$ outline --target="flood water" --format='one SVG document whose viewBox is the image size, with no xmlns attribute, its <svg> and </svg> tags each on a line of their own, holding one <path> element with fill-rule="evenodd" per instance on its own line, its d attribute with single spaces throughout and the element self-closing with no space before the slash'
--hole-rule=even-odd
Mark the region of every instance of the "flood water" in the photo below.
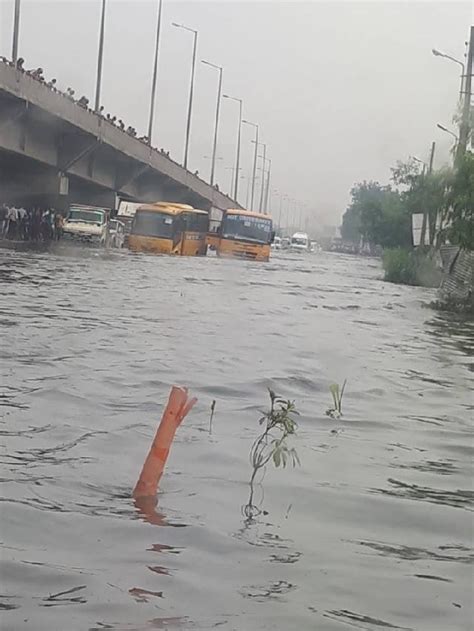
<svg viewBox="0 0 474 631">
<path fill-rule="evenodd" d="M 440 631 L 472 629 L 472 536 L 473 376 L 474 324 L 427 308 L 434 291 L 384 283 L 379 261 L 324 253 L 305 256 L 277 254 L 269 264 L 62 250 L 46 253 L 1 251 L 1 408 L 2 462 L 0 627 L 5 631 L 205 629 L 259 631 L 264 629 L 342 631 L 346 629 Z M 265 512 L 250 526 L 242 518 L 251 470 L 247 454 L 259 430 L 258 419 L 268 404 L 267 387 L 294 401 L 301 414 L 294 441 L 302 466 L 284 469 L 268 468 L 257 498 Z M 178 430 L 161 486 L 153 524 L 134 506 L 131 494 L 172 384 L 186 385 L 200 400 Z M 331 403 L 329 384 L 348 380 L 340 421 L 324 414 Z M 212 436 L 208 432 L 211 400 L 216 399 Z"/>
</svg>

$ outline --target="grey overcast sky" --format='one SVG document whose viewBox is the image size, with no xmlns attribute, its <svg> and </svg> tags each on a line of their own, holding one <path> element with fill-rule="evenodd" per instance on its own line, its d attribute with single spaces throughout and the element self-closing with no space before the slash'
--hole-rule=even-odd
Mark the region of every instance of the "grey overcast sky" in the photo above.
<svg viewBox="0 0 474 631">
<path fill-rule="evenodd" d="M 436 167 L 448 161 L 451 138 L 436 128 L 437 122 L 450 126 L 456 106 L 459 83 L 459 66 L 431 54 L 433 46 L 462 60 L 473 14 L 473 2 L 341 2 L 164 0 L 154 144 L 169 150 L 174 158 L 182 162 L 192 40 L 191 34 L 171 26 L 173 20 L 199 30 L 198 57 L 224 66 L 224 92 L 244 100 L 244 117 L 261 125 L 261 139 L 268 144 L 268 154 L 272 160 L 272 188 L 308 204 L 312 212 L 328 224 L 338 224 L 349 199 L 350 186 L 364 178 L 387 182 L 395 161 L 413 155 L 426 159 L 432 139 L 437 141 Z M 93 100 L 101 0 L 22 0 L 20 51 L 28 68 L 42 66 L 47 78 L 56 77 L 61 88 L 74 87 L 77 96 L 84 94 Z M 103 101 L 106 109 L 145 134 L 147 125 L 157 0 L 107 0 Z M 218 72 L 199 63 L 197 71 L 189 167 L 209 177 L 211 145 Z M 223 100 L 217 178 L 221 188 L 228 191 L 234 159 L 239 106 L 233 101 Z M 13 0 L 0 0 L 0 54 L 11 57 Z M 252 161 L 252 128 L 243 127 L 241 200 L 243 204 Z"/>
</svg>

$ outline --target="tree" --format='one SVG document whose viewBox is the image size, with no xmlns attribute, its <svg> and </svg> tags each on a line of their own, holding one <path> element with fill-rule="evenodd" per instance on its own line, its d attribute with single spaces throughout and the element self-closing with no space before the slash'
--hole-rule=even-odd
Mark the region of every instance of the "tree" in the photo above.
<svg viewBox="0 0 474 631">
<path fill-rule="evenodd" d="M 397 162 L 396 167 L 392 169 L 392 180 L 397 187 L 408 187 L 401 190 L 401 201 L 409 214 L 421 213 L 426 214 L 427 220 L 426 224 L 425 243 L 434 244 L 437 217 L 443 215 L 447 202 L 446 198 L 448 186 L 452 173 L 449 168 L 434 172 L 420 172 L 420 165 L 413 158 L 405 162 Z"/>
<path fill-rule="evenodd" d="M 391 178 L 392 182 L 399 188 L 406 187 L 412 189 L 418 185 L 422 177 L 420 163 L 413 158 L 409 158 L 406 162 L 398 161 L 395 166 L 391 168 L 392 175 Z"/>
<path fill-rule="evenodd" d="M 448 204 L 445 216 L 449 227 L 446 230 L 448 238 L 452 243 L 457 244 L 466 249 L 474 250 L 474 153 L 470 152 L 466 152 L 459 164 L 453 176 L 449 186 L 447 196 Z"/>
<path fill-rule="evenodd" d="M 369 243 L 386 247 L 411 246 L 411 217 L 401 202 L 400 192 L 394 190 L 389 186 L 383 186 L 373 181 L 365 181 L 354 186 L 351 190 L 351 203 L 344 214 L 341 232 L 343 238 L 355 241 L 362 239 Z"/>
</svg>

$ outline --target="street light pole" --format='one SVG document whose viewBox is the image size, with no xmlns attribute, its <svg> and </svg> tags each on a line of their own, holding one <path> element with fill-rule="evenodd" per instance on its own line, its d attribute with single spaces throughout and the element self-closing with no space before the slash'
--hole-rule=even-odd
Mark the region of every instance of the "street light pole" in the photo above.
<svg viewBox="0 0 474 631">
<path fill-rule="evenodd" d="M 259 125 L 255 123 L 245 120 L 241 121 L 255 128 L 255 146 L 253 163 L 252 176 L 251 201 L 250 205 L 250 209 L 253 210 L 254 206 L 255 183 L 256 181 L 257 156 L 259 140 Z"/>
<path fill-rule="evenodd" d="M 265 185 L 265 171 L 266 149 L 266 143 L 261 143 L 263 147 L 263 151 L 262 178 L 262 182 L 260 194 L 259 212 L 261 213 L 263 210 L 264 193 Z"/>
<path fill-rule="evenodd" d="M 189 147 L 192 115 L 193 97 L 194 89 L 195 69 L 197 46 L 197 41 L 198 31 L 181 24 L 172 23 L 173 26 L 189 31 L 193 34 L 193 48 L 191 72 L 190 86 L 188 106 L 185 142 L 184 158 L 183 165 L 185 169 L 187 169 L 188 161 Z"/>
<path fill-rule="evenodd" d="M 282 225 L 281 227 L 282 214 L 282 210 L 283 200 L 288 196 L 281 194 L 280 195 L 279 214 L 278 219 L 278 223 L 279 229 L 281 232 Z"/>
<path fill-rule="evenodd" d="M 238 127 L 237 148 L 236 155 L 235 176 L 234 195 L 234 199 L 237 203 L 238 191 L 238 187 L 240 164 L 241 138 L 242 119 L 243 101 L 242 99 L 234 97 L 224 94 L 223 97 L 228 99 L 233 100 L 239 103 L 239 123 Z"/>
<path fill-rule="evenodd" d="M 439 129 L 447 133 L 453 137 L 455 137 L 454 138 L 456 142 L 456 147 L 459 140 L 459 138 L 456 134 L 446 127 L 438 123 L 437 126 Z"/>
<path fill-rule="evenodd" d="M 20 28 L 20 8 L 21 0 L 15 0 L 14 11 L 14 24 L 13 29 L 12 52 L 12 60 L 15 66 L 18 58 L 19 26 Z"/>
<path fill-rule="evenodd" d="M 101 86 L 102 80 L 103 52 L 104 42 L 105 24 L 105 20 L 106 0 L 102 0 L 101 18 L 99 38 L 98 60 L 97 65 L 96 90 L 95 95 L 95 111 L 98 112 L 100 107 Z"/>
<path fill-rule="evenodd" d="M 474 26 L 471 26 L 468 52 L 466 73 L 465 78 L 463 96 L 464 96 L 463 107 L 461 122 L 459 130 L 459 140 L 456 155 L 456 162 L 459 163 L 463 158 L 466 151 L 469 136 L 470 126 L 471 107 L 472 85 L 473 62 L 474 54 Z"/>
<path fill-rule="evenodd" d="M 211 166 L 210 185 L 213 186 L 214 182 L 217 145 L 220 110 L 221 97 L 222 87 L 222 83 L 223 69 L 222 67 L 207 61 L 203 60 L 202 61 L 203 64 L 213 67 L 219 71 L 219 76 L 217 96 L 215 119 L 214 135 L 213 140 L 213 146 Z"/>
<path fill-rule="evenodd" d="M 264 208 L 265 213 L 269 212 L 268 211 L 269 193 L 269 187 L 270 183 L 271 173 L 272 160 L 268 158 L 267 160 L 268 164 L 267 178 L 266 185 L 265 197 Z"/>
<path fill-rule="evenodd" d="M 249 206 L 250 190 L 252 177 L 250 172 L 247 181 L 246 199 L 245 208 L 249 210 Z"/>
<path fill-rule="evenodd" d="M 429 166 L 422 160 L 414 156 L 413 159 L 417 162 L 423 165 L 421 179 L 423 186 L 422 192 L 423 208 L 422 207 L 423 213 L 420 240 L 420 246 L 425 246 L 427 228 L 428 226 L 429 238 L 429 244 L 431 245 L 434 239 L 434 227 L 430 216 L 430 212 L 427 205 L 426 194 L 426 171 L 429 175 L 432 171 L 434 158 L 435 144 L 433 141 L 431 148 Z"/>
<path fill-rule="evenodd" d="M 157 24 L 156 31 L 155 49 L 151 93 L 149 118 L 148 135 L 148 144 L 151 145 L 152 139 L 153 124 L 154 120 L 155 102 L 157 80 L 158 62 L 160 39 L 162 8 L 162 0 L 158 0 Z"/>
<path fill-rule="evenodd" d="M 291 206 L 293 199 L 289 197 L 287 197 L 287 203 L 286 216 L 286 220 L 285 224 L 287 229 L 291 228 L 293 226 L 290 226 L 290 216 Z"/>
<path fill-rule="evenodd" d="M 444 58 L 449 60 L 461 66 L 461 74 L 460 85 L 459 96 L 460 100 L 462 99 L 464 79 L 465 75 L 465 64 L 461 61 L 455 58 L 436 49 L 432 49 L 432 54 L 435 56 Z"/>
</svg>

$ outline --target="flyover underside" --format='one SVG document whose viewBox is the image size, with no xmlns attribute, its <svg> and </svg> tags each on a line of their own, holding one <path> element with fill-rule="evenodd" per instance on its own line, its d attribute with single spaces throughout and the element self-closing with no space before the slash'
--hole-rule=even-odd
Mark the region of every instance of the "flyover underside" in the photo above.
<svg viewBox="0 0 474 631">
<path fill-rule="evenodd" d="M 127 153 L 119 151 L 99 137 L 7 91 L 0 88 L 0 204 L 4 202 L 27 206 L 35 205 L 52 205 L 58 208 L 65 208 L 72 202 L 114 206 L 116 195 L 132 200 L 143 201 L 166 200 L 187 203 L 199 208 L 208 209 L 213 205 L 210 200 L 155 169 L 150 163 L 139 161 Z M 129 139 L 134 143 L 139 141 Z"/>
</svg>

